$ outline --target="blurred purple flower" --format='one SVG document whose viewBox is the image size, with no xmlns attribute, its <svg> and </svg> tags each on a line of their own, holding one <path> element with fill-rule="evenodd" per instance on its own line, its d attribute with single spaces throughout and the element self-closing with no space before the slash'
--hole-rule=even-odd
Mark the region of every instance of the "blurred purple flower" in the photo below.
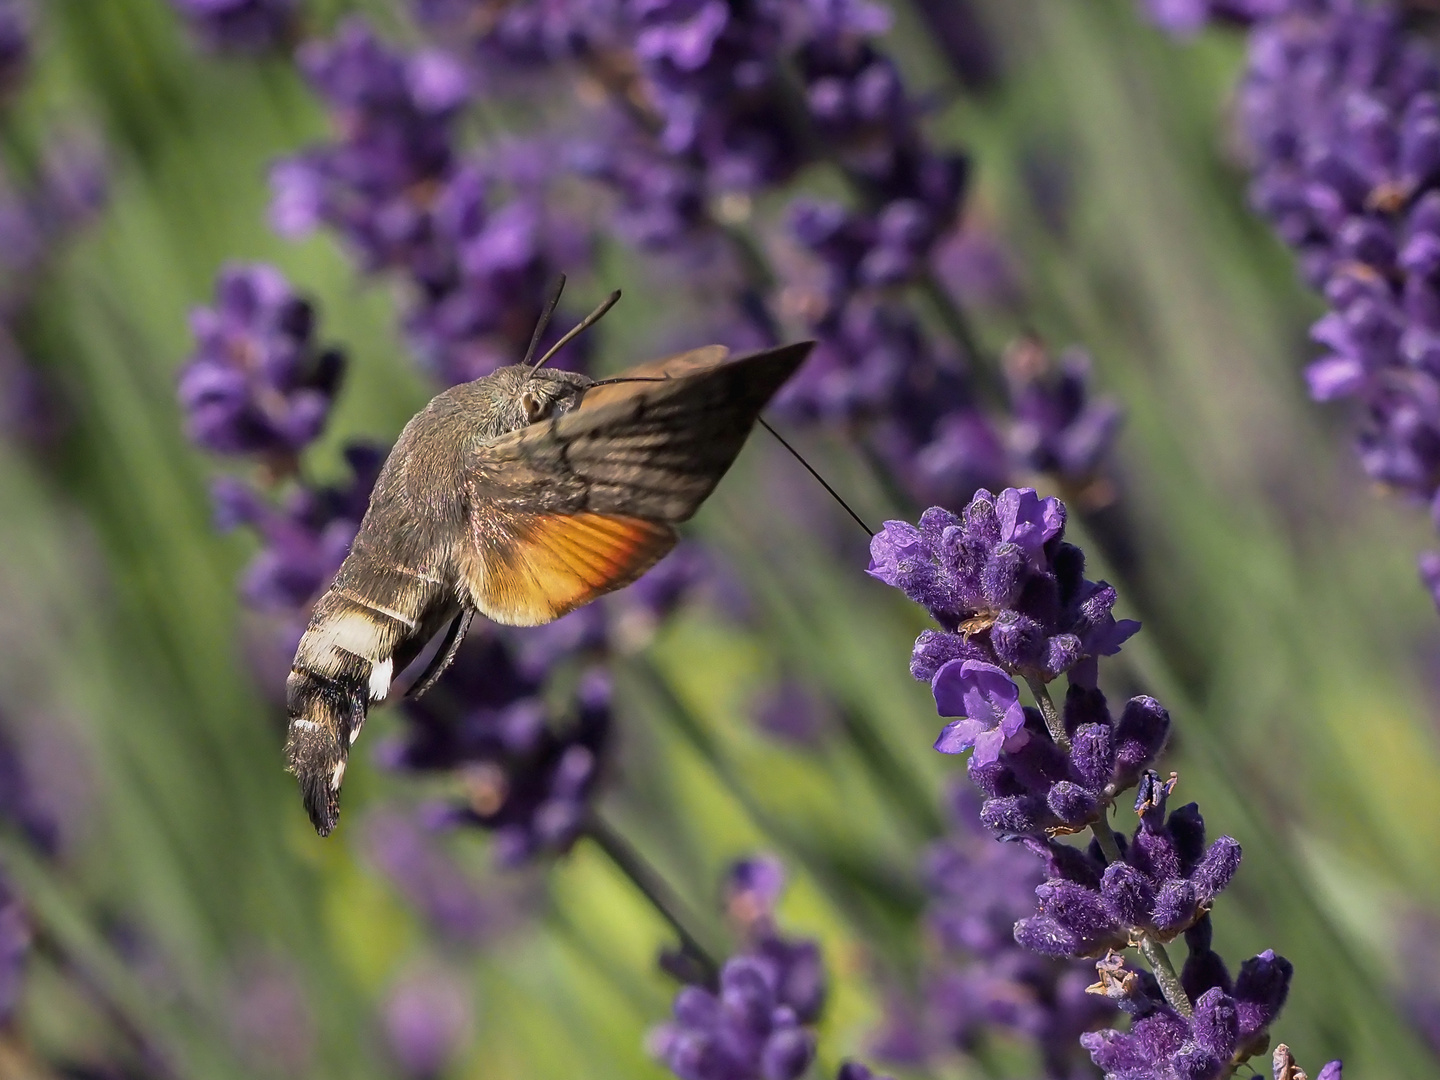
<svg viewBox="0 0 1440 1080">
<path fill-rule="evenodd" d="M 217 278 L 215 306 L 196 308 L 190 316 L 197 349 L 179 375 L 178 395 L 187 419 L 187 433 L 198 445 L 221 454 L 266 456 L 281 461 L 290 459 L 320 435 L 341 384 L 346 360 L 338 350 L 317 347 L 314 308 L 294 292 L 278 269 L 262 264 L 231 264 Z"/>
<path fill-rule="evenodd" d="M 254 54 L 278 50 L 290 45 L 299 30 L 299 0 L 170 0 L 173 6 L 202 46 L 210 51 Z"/>
<path fill-rule="evenodd" d="M 584 672 L 573 700 L 573 716 L 555 717 L 542 694 L 545 672 L 527 672 L 518 662 L 514 649 L 496 632 L 474 630 L 467 639 L 449 674 L 423 698 L 406 702 L 406 728 L 378 751 L 385 766 L 404 770 L 457 772 L 466 790 L 466 802 L 448 807 L 435 814 L 435 825 L 477 825 L 494 834 L 496 859 L 503 866 L 516 866 L 543 854 L 567 851 L 582 829 L 612 732 L 609 679 L 600 668 Z"/>
<path fill-rule="evenodd" d="M 354 477 L 344 486 L 310 487 L 297 484 L 278 505 L 234 477 L 220 477 L 212 486 L 215 523 L 222 532 L 246 524 L 258 533 L 264 545 L 245 570 L 240 590 L 247 603 L 256 610 L 303 617 L 316 596 L 326 587 L 344 559 L 369 502 L 369 497 L 385 456 L 377 447 L 353 444 L 344 453 Z"/>
<path fill-rule="evenodd" d="M 434 836 L 410 815 L 394 809 L 380 809 L 367 816 L 363 829 L 363 844 L 368 860 L 387 877 L 406 900 L 447 940 L 471 946 L 479 944 L 497 916 L 478 885 L 443 848 Z"/>
<path fill-rule="evenodd" d="M 8 1025 L 14 1015 L 22 991 L 25 967 L 31 940 L 31 931 L 29 923 L 17 897 L 11 892 L 5 879 L 0 876 L 0 1029 Z"/>
<path fill-rule="evenodd" d="M 813 940 L 783 938 L 774 923 L 773 906 L 783 885 L 783 869 L 773 860 L 764 857 L 740 861 L 732 867 L 726 882 L 727 903 L 741 930 L 744 948 L 724 963 L 716 990 L 685 986 L 675 1000 L 672 1020 L 652 1030 L 648 1041 L 651 1054 L 662 1061 L 682 1080 L 799 1080 L 814 1059 L 816 1042 L 812 1025 L 818 1018 L 825 1000 L 825 974 L 818 946 Z"/>
<path fill-rule="evenodd" d="M 469 67 L 448 51 L 430 47 L 405 54 L 381 42 L 362 19 L 352 17 L 330 40 L 308 43 L 299 55 L 304 74 L 333 111 L 338 138 L 280 162 L 272 170 L 271 224 L 284 236 L 300 236 L 323 224 L 336 230 L 366 271 L 397 273 L 408 285 L 407 333 L 425 366 L 445 384 L 467 381 L 519 360 L 558 270 L 588 258 L 586 229 L 556 210 L 543 195 L 561 160 L 556 148 L 536 142 L 468 160 L 461 154 L 456 137 L 457 117 L 474 96 L 474 77 Z M 559 358 L 561 365 L 573 364 L 584 349 Z"/>
<path fill-rule="evenodd" d="M 1325 297 L 1330 310 L 1311 330 L 1324 353 L 1304 372 L 1312 397 L 1320 401 L 1349 399 L 1358 422 L 1357 453 L 1368 476 L 1435 511 L 1440 485 L 1440 150 L 1440 65 L 1429 42 L 1410 33 L 1400 6 L 1331 0 L 1194 0 L 1157 6 L 1166 26 L 1187 30 L 1210 18 L 1249 25 L 1248 61 L 1238 94 L 1238 115 L 1253 169 L 1250 202 L 1296 252 L 1302 273 Z M 1421 576 L 1440 605 L 1433 560 L 1422 559 Z"/>
<path fill-rule="evenodd" d="M 1032 339 L 1023 339 L 1006 351 L 1004 362 L 1013 416 L 1008 435 L 1010 449 L 1018 464 L 1029 471 L 1052 476 L 1076 493 L 1101 480 L 1107 459 L 1122 422 L 1122 412 L 1116 401 L 1092 396 L 1090 390 L 1091 361 L 1087 353 L 1077 348 L 1068 349 L 1052 362 L 1042 345 Z"/>
<path fill-rule="evenodd" d="M 382 1021 L 391 1054 L 407 1076 L 420 1080 L 430 1080 L 441 1075 L 463 1048 L 471 1033 L 472 1002 L 468 986 L 453 973 L 436 965 L 409 970 L 391 989 L 383 1007 Z"/>
<path fill-rule="evenodd" d="M 306 990 L 294 965 L 276 956 L 251 956 L 239 966 L 229 990 L 226 1012 L 234 1047 L 251 1068 L 263 1073 L 288 1077 L 308 1077 L 314 1061 L 316 1033 Z"/>
<path fill-rule="evenodd" d="M 994 843 L 978 821 L 973 794 L 956 787 L 952 801 L 954 829 L 926 852 L 924 873 L 929 900 L 925 922 L 939 947 L 923 981 L 919 1007 L 907 1004 L 891 1009 L 875 1051 L 894 1064 L 922 1065 L 945 1049 L 973 1050 L 994 1029 L 1012 1031 L 1032 1041 L 1042 1053 L 1047 1077 L 1073 1078 L 1080 1052 L 1077 1037 L 1114 1017 L 1115 1007 L 1085 989 L 1091 977 L 1085 964 L 1042 957 L 1017 945 L 1012 928 L 1016 920 L 1033 910 L 1035 891 L 1045 876 L 1032 854 L 1017 845 Z"/>
<path fill-rule="evenodd" d="M 786 677 L 765 688 L 752 703 L 751 712 L 755 725 L 763 732 L 785 743 L 802 748 L 815 747 L 835 724 L 834 710 L 829 702 L 821 699 L 813 688 L 796 679 Z"/>
<path fill-rule="evenodd" d="M 0 0 L 0 99 L 8 98 L 22 85 L 28 73 L 33 48 L 31 18 L 26 0 Z"/>
<path fill-rule="evenodd" d="M 0 716 L 0 821 L 18 830 L 40 851 L 54 855 L 58 849 L 61 836 L 60 822 L 53 812 L 53 805 L 46 800 L 46 792 L 35 780 L 35 775 L 20 747 L 7 728 L 4 718 Z"/>
<path fill-rule="evenodd" d="M 786 876 L 783 864 L 775 856 L 759 855 L 732 862 L 723 883 L 723 896 L 725 912 L 746 938 L 754 938 L 757 934 L 774 933 L 776 907 L 786 885 Z"/>
</svg>

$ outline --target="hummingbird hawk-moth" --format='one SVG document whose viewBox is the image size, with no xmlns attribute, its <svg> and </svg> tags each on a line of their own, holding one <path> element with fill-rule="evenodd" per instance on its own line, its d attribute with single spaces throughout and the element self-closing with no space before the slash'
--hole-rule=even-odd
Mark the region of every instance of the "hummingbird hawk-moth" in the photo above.
<svg viewBox="0 0 1440 1080">
<path fill-rule="evenodd" d="M 287 681 L 288 765 L 298 778 L 307 812 L 322 837 L 334 829 L 349 748 L 358 735 L 371 703 L 385 699 L 393 679 L 443 630 L 445 637 L 409 693 L 424 693 L 450 664 L 475 613 L 514 627 L 544 624 L 635 580 L 675 546 L 677 524 L 690 518 L 731 466 L 765 405 L 807 356 L 813 343 L 801 342 L 728 361 L 728 349 L 715 345 L 649 364 L 600 383 L 578 373 L 542 368 L 549 356 L 613 304 L 618 293 L 533 365 L 526 361 L 443 391 L 406 424 L 383 467 L 349 554 L 312 612 Z"/>
</svg>

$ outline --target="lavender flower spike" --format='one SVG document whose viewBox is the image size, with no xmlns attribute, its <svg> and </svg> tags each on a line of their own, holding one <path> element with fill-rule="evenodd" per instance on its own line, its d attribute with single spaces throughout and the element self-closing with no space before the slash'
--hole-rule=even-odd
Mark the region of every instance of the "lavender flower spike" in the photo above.
<svg viewBox="0 0 1440 1080">
<path fill-rule="evenodd" d="M 190 319 L 197 349 L 179 376 L 179 400 L 187 415 L 188 436 L 200 446 L 221 454 L 264 454 L 285 460 L 316 439 L 328 417 L 343 374 L 344 360 L 339 352 L 316 346 L 313 307 L 294 292 L 278 270 L 262 264 L 226 266 L 217 280 L 215 306 L 195 309 Z"/>
<path fill-rule="evenodd" d="M 1288 994 L 1292 965 L 1269 949 L 1244 963 L 1235 979 L 1211 947 L 1211 908 L 1239 870 L 1241 845 L 1226 835 L 1207 843 L 1204 821 L 1194 803 L 1166 812 L 1179 775 L 1162 776 L 1150 768 L 1169 735 L 1170 717 L 1154 698 L 1132 697 L 1116 720 L 1096 682 L 1097 657 L 1113 654 L 1139 626 L 1114 620 L 1115 590 L 1083 578 L 1084 553 L 1063 541 L 1065 507 L 1030 490 L 1007 489 L 998 496 L 978 491 L 960 517 L 932 507 L 917 526 L 891 521 L 872 540 L 870 573 L 924 605 L 944 629 L 921 634 L 912 659 L 912 673 L 931 681 L 940 715 L 961 715 L 944 730 L 935 749 L 951 753 L 974 747 L 967 771 L 984 796 L 979 823 L 999 838 L 1019 841 L 1045 864 L 1046 879 L 1035 886 L 1036 912 L 1013 923 L 1013 941 L 1034 953 L 1060 960 L 1101 956 L 1098 981 L 1089 989 L 1134 1017 L 1129 1030 L 1088 1032 L 1079 1040 L 1113 1080 L 1221 1080 L 1268 1045 L 1269 1030 Z M 1112 830 L 1109 816 L 1118 795 L 1134 784 L 1139 824 L 1128 837 Z M 1056 709 L 1047 684 L 1063 672 L 1069 681 L 1063 711 Z M 1178 975 L 1165 949 L 1183 935 L 1189 956 Z M 1060 841 L 1056 836 L 1088 829 L 1095 835 L 1087 850 Z M 1136 947 L 1151 970 L 1132 972 L 1119 952 Z M 1022 707 L 1013 674 L 1025 678 L 1038 708 Z"/>
</svg>

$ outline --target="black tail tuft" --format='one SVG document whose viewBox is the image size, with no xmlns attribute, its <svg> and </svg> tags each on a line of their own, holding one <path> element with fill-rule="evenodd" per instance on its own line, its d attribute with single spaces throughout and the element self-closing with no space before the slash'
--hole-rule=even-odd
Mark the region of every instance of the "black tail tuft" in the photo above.
<svg viewBox="0 0 1440 1080">
<path fill-rule="evenodd" d="M 319 835 L 327 836 L 335 829 L 339 814 L 339 792 L 347 762 L 352 733 L 357 731 L 364 720 L 367 706 L 367 685 L 357 680 L 333 680 L 295 669 L 287 680 L 287 706 L 290 722 L 285 750 L 289 769 L 298 779 L 305 808 Z"/>
</svg>

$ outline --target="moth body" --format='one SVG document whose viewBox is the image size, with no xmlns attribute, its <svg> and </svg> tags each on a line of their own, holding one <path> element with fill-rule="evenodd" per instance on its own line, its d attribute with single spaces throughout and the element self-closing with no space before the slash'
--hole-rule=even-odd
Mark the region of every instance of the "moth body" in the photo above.
<svg viewBox="0 0 1440 1080">
<path fill-rule="evenodd" d="M 347 759 L 371 703 L 386 698 L 392 682 L 447 625 L 447 638 L 413 686 L 423 692 L 448 665 L 474 613 L 517 627 L 543 624 L 634 580 L 668 552 L 677 539 L 674 525 L 689 518 L 733 462 L 762 407 L 810 351 L 804 343 L 724 363 L 725 350 L 714 347 L 662 361 L 621 384 L 602 386 L 577 373 L 515 365 L 440 393 L 406 425 L 381 471 L 355 540 L 332 584 L 316 603 L 287 680 L 288 758 L 312 821 L 322 836 L 334 829 Z"/>
</svg>

